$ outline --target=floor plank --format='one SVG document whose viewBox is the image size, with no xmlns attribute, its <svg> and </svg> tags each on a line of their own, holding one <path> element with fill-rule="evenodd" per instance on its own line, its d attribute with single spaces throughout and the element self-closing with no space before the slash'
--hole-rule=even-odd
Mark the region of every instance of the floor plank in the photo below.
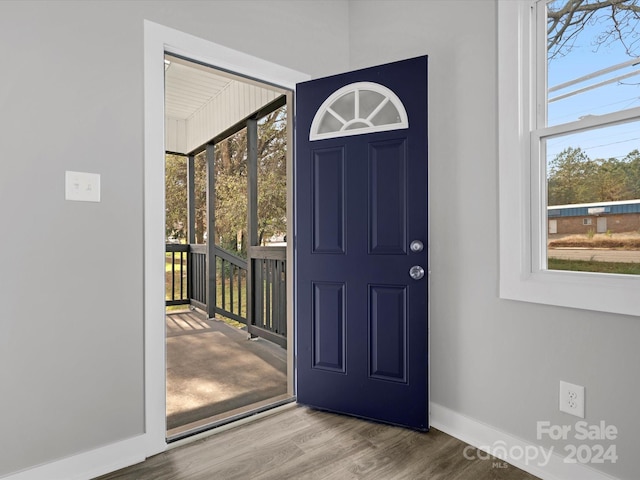
<svg viewBox="0 0 640 480">
<path fill-rule="evenodd" d="M 300 406 L 157 455 L 140 464 L 100 477 L 99 480 L 280 480 L 284 479 L 331 480 L 365 479 L 372 480 L 532 480 L 537 478 L 502 462 L 493 460 L 467 459 L 463 454 L 466 444 L 436 429 L 423 433 L 315 410 Z"/>
</svg>

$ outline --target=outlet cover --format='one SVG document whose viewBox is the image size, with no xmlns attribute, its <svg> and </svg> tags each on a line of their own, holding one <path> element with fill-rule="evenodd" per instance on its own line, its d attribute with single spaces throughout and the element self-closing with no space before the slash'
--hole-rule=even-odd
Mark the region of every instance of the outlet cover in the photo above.
<svg viewBox="0 0 640 480">
<path fill-rule="evenodd" d="M 562 381 L 560 382 L 559 407 L 560 411 L 582 418 L 585 418 L 585 387 Z"/>
</svg>

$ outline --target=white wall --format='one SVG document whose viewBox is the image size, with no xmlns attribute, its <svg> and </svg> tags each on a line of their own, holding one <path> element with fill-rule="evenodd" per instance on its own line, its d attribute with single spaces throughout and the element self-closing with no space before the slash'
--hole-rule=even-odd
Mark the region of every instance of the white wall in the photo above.
<svg viewBox="0 0 640 480">
<path fill-rule="evenodd" d="M 83 452 L 144 433 L 143 363 L 143 18 L 159 23 L 316 76 L 348 68 L 347 5 L 344 1 L 295 2 L 277 1 L 27 2 L 4 1 L 0 3 L 0 143 L 2 166 L 0 173 L 0 206 L 2 258 L 0 281 L 0 413 L 2 428 L 0 476 Z M 65 202 L 63 185 L 65 170 L 94 172 L 102 175 L 102 203 Z"/>
<path fill-rule="evenodd" d="M 497 45 L 496 0 L 350 1 L 350 60 L 353 68 L 420 55 L 429 54 L 430 178 L 429 184 L 432 286 L 431 293 L 431 402 L 531 442 L 553 446 L 553 442 L 536 440 L 536 422 L 547 420 L 554 424 L 573 425 L 578 419 L 558 412 L 558 385 L 560 379 L 586 386 L 586 420 L 593 425 L 603 420 L 618 427 L 620 433 L 616 442 L 619 458 L 617 464 L 591 465 L 619 478 L 638 479 L 640 444 L 635 438 L 640 427 L 636 398 L 640 398 L 640 384 L 635 379 L 640 360 L 637 340 L 640 336 L 640 318 L 499 300 L 498 296 L 497 95 Z"/>
<path fill-rule="evenodd" d="M 434 403 L 535 443 L 537 420 L 566 424 L 574 420 L 557 411 L 557 381 L 564 379 L 587 387 L 587 419 L 591 424 L 603 420 L 618 427 L 618 464 L 598 467 L 619 478 L 637 478 L 639 415 L 634 411 L 640 388 L 633 375 L 640 364 L 640 321 L 634 318 L 498 300 L 496 5 L 494 0 L 355 1 L 344 1 L 88 2 L 0 2 L 0 143 L 2 158 L 0 189 L 3 258 L 0 279 L 0 398 L 3 442 L 0 451 L 0 476 L 137 435 L 143 431 L 142 271 L 143 18 L 318 76 L 427 53 L 430 57 L 430 178 L 432 275 L 431 358 L 431 396 Z M 103 201 L 99 204 L 64 202 L 63 180 L 66 169 L 102 173 Z"/>
</svg>

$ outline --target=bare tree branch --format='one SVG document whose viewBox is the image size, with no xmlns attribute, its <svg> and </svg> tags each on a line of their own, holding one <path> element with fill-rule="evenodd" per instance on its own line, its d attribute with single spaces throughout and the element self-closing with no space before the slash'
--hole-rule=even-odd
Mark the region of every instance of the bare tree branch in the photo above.
<svg viewBox="0 0 640 480">
<path fill-rule="evenodd" d="M 563 0 L 549 3 L 547 15 L 547 42 L 549 59 L 563 56 L 570 52 L 574 46 L 577 38 L 583 31 L 587 25 L 601 24 L 604 30 L 592 40 L 592 44 L 596 50 L 601 46 L 606 46 L 618 41 L 623 45 L 628 55 L 632 56 L 637 55 L 640 45 L 640 0 Z"/>
</svg>

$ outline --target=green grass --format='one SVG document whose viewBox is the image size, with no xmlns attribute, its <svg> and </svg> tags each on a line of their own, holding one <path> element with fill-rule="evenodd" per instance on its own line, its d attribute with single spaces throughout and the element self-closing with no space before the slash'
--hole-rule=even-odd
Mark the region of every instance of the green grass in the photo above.
<svg viewBox="0 0 640 480">
<path fill-rule="evenodd" d="M 582 260 L 571 260 L 548 258 L 548 270 L 564 270 L 571 271 L 592 272 L 618 274 L 640 275 L 640 263 L 607 262 Z"/>
<path fill-rule="evenodd" d="M 172 254 L 170 253 L 166 253 L 165 256 L 165 272 L 171 272 L 172 270 Z M 176 256 L 174 260 L 176 272 L 180 267 L 180 258 L 179 254 L 176 254 Z M 182 261 L 183 267 L 186 272 L 186 254 L 185 257 Z"/>
<path fill-rule="evenodd" d="M 172 267 L 171 256 L 168 254 L 166 258 L 165 277 L 165 299 L 168 300 L 171 298 L 171 285 Z M 228 324 L 236 328 L 243 328 L 244 324 L 216 313 L 216 317 Z M 175 258 L 175 280 L 176 296 L 179 292 L 180 273 L 179 268 L 180 262 L 179 258 Z M 241 286 L 241 293 L 243 301 L 241 305 L 241 316 L 246 317 L 246 286 L 243 282 Z M 175 305 L 166 307 L 166 312 L 174 312 L 188 309 L 189 305 Z M 217 286 L 217 305 L 222 307 L 222 286 L 220 281 Z M 187 290 L 186 279 L 186 274 L 183 279 L 183 295 L 186 296 Z M 237 297 L 234 300 L 234 310 L 237 310 Z M 227 307 L 229 307 L 229 293 L 227 290 Z M 183 263 L 185 267 L 183 271 L 186 273 L 186 261 Z M 233 293 L 237 295 L 237 290 Z"/>
</svg>

